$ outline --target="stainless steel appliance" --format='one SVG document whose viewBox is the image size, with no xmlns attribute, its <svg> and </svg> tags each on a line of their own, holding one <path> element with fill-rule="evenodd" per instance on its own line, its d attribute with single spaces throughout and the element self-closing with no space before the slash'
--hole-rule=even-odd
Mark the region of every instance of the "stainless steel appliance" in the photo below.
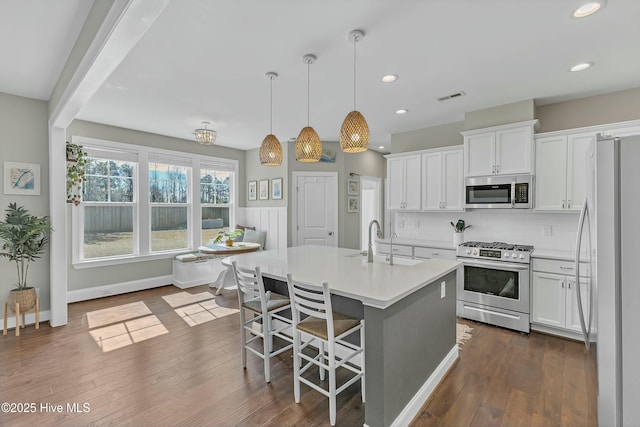
<svg viewBox="0 0 640 427">
<path fill-rule="evenodd" d="M 637 186 L 640 181 L 640 136 L 618 134 L 621 138 L 599 139 L 595 145 L 595 174 L 591 173 L 595 178 L 596 261 L 596 294 L 595 316 L 597 328 L 598 410 L 599 426 L 625 426 L 638 425 L 640 418 L 640 408 L 638 394 L 640 387 L 640 344 L 638 329 L 640 322 L 640 287 L 637 282 L 640 275 L 640 263 L 638 259 L 638 239 L 640 235 L 640 222 L 637 217 L 640 210 L 640 193 Z"/>
<path fill-rule="evenodd" d="M 469 178 L 465 179 L 465 208 L 499 208 L 506 209 L 516 208 L 529 209 L 533 207 L 533 175 L 512 175 L 510 176 L 497 176 Z"/>
<path fill-rule="evenodd" d="M 457 290 L 457 316 L 471 319 L 528 333 L 530 329 L 530 322 L 529 285 L 531 254 L 534 246 L 516 245 L 499 242 L 466 242 L 457 247 L 457 259 L 464 264 L 464 274 L 458 277 Z"/>
</svg>

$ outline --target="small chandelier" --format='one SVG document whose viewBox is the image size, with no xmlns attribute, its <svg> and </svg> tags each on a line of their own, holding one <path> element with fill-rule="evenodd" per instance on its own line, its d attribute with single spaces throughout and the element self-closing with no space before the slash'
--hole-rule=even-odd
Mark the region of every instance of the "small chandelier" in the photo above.
<svg viewBox="0 0 640 427">
<path fill-rule="evenodd" d="M 203 121 L 204 128 L 198 129 L 194 131 L 195 138 L 197 142 L 203 145 L 213 145 L 215 142 L 217 136 L 217 132 L 215 130 L 207 129 L 207 127 L 210 123 L 206 121 Z"/>
<path fill-rule="evenodd" d="M 270 79 L 270 134 L 265 137 L 260 148 L 260 161 L 263 166 L 279 166 L 282 162 L 282 148 L 280 143 L 276 136 L 273 133 L 273 81 L 278 77 L 278 73 L 273 72 L 266 73 L 266 77 Z"/>
<path fill-rule="evenodd" d="M 364 37 L 364 33 L 360 30 L 354 30 L 349 33 L 348 38 L 354 45 L 354 72 L 353 76 L 354 82 L 354 110 L 349 113 L 343 122 L 340 132 L 340 144 L 343 152 L 352 153 L 365 152 L 368 148 L 370 136 L 368 125 L 363 115 L 356 110 L 356 43 Z"/>
<path fill-rule="evenodd" d="M 317 162 L 320 160 L 322 153 L 322 144 L 317 133 L 309 124 L 309 118 L 310 104 L 309 100 L 310 96 L 310 79 L 309 74 L 310 64 L 313 64 L 317 59 L 315 55 L 308 54 L 303 57 L 303 61 L 308 65 L 308 86 L 307 90 L 308 100 L 308 125 L 302 129 L 297 139 L 295 144 L 296 160 L 302 162 Z"/>
</svg>

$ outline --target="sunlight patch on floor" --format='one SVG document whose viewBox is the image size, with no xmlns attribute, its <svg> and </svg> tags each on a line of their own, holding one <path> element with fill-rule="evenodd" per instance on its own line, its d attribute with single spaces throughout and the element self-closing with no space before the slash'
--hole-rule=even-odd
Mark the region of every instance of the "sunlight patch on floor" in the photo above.
<svg viewBox="0 0 640 427">
<path fill-rule="evenodd" d="M 179 293 L 163 296 L 163 298 L 186 323 L 190 326 L 194 326 L 237 313 L 238 309 L 223 307 L 217 304 L 212 294 L 208 292 L 204 292 L 197 294 L 191 294 L 187 292 L 179 292 Z"/>
<path fill-rule="evenodd" d="M 150 339 L 160 335 L 170 333 L 155 315 L 150 315 L 91 330 L 89 333 L 103 352 L 107 352 Z"/>
<path fill-rule="evenodd" d="M 140 301 L 139 302 L 131 303 L 86 313 L 89 328 L 93 328 L 125 321 L 131 319 L 152 314 L 151 310 L 147 306 L 144 302 Z"/>
</svg>

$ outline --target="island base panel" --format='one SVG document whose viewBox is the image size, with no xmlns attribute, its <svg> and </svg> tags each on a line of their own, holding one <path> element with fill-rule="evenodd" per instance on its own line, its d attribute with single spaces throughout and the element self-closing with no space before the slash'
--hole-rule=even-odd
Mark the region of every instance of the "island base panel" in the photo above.
<svg viewBox="0 0 640 427">
<path fill-rule="evenodd" d="M 456 270 L 426 286 L 385 309 L 379 309 L 368 306 L 364 306 L 366 352 L 365 356 L 366 381 L 365 423 L 370 427 L 390 426 L 435 371 L 454 346 L 456 341 Z M 441 299 L 441 284 L 446 281 L 446 296 Z"/>
</svg>

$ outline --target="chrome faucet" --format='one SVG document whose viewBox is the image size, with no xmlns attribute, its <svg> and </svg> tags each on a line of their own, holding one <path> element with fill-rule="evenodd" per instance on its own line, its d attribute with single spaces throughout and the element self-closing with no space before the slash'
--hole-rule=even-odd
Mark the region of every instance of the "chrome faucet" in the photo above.
<svg viewBox="0 0 640 427">
<path fill-rule="evenodd" d="M 391 236 L 390 248 L 389 261 L 390 265 L 393 265 L 393 240 L 394 236 L 396 238 L 398 237 L 396 233 L 394 232 Z"/>
<path fill-rule="evenodd" d="M 368 255 L 367 253 L 368 259 L 367 263 L 373 263 L 372 239 L 371 233 L 372 229 L 372 226 L 375 224 L 377 227 L 377 234 L 378 238 L 382 238 L 383 236 L 380 225 L 378 221 L 374 219 L 370 222 L 369 226 L 368 241 Z"/>
</svg>

